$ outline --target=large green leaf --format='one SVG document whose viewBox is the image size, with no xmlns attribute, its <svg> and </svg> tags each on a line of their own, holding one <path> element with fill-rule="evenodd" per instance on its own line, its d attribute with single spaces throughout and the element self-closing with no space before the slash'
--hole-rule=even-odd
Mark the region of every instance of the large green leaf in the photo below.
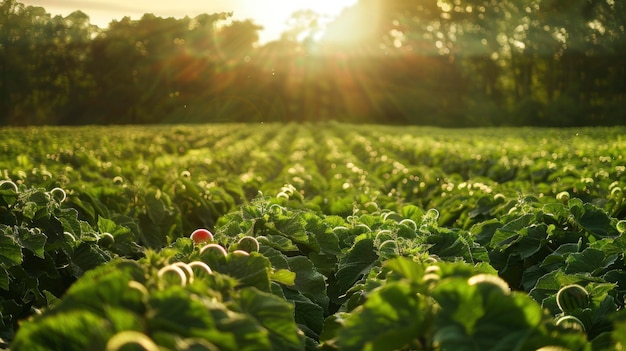
<svg viewBox="0 0 626 351">
<path fill-rule="evenodd" d="M 424 268 L 423 264 L 419 263 L 407 258 L 403 257 L 399 257 L 392 259 L 388 260 L 384 263 L 384 267 L 391 271 L 390 275 L 398 275 L 401 279 L 405 279 L 411 282 L 416 283 L 421 283 L 424 273 Z"/>
<path fill-rule="evenodd" d="M 320 217 L 310 212 L 308 212 L 301 215 L 306 220 L 306 224 L 305 228 L 307 232 L 312 233 L 320 247 L 319 249 L 323 254 L 331 256 L 338 256 L 342 254 L 339 245 L 339 240 L 336 234 L 331 231 L 328 224 Z"/>
<path fill-rule="evenodd" d="M 7 268 L 17 265 L 21 264 L 23 258 L 22 254 L 21 247 L 18 242 L 15 238 L 15 234 L 13 228 L 5 226 L 0 226 L 0 266 Z"/>
<path fill-rule="evenodd" d="M 364 239 L 356 242 L 354 245 L 344 256 L 340 258 L 337 271 L 335 275 L 338 289 L 341 294 L 345 293 L 351 287 L 360 279 L 368 274 L 372 266 L 377 262 L 378 256 L 375 250 L 373 239 Z"/>
<path fill-rule="evenodd" d="M 384 285 L 380 290 L 374 291 L 368 298 L 364 305 L 354 310 L 351 314 L 347 315 L 344 325 L 338 332 L 338 341 L 341 350 L 367 350 L 374 351 L 403 349 L 418 346 L 413 343 L 421 337 L 428 335 L 430 331 L 427 326 L 431 317 L 428 312 L 432 308 L 424 297 L 413 292 L 408 284 L 397 283 Z"/>
<path fill-rule="evenodd" d="M 292 272 L 296 273 L 295 286 L 291 287 L 297 290 L 317 304 L 326 312 L 328 312 L 329 299 L 326 292 L 326 287 L 325 276 L 317 272 L 311 261 L 303 256 L 288 257 L 289 267 Z"/>
<path fill-rule="evenodd" d="M 44 249 L 48 237 L 37 228 L 33 228 L 29 229 L 25 228 L 18 228 L 19 237 L 19 241 L 22 247 L 28 249 L 38 257 L 40 258 L 44 258 Z"/>
<path fill-rule="evenodd" d="M 128 286 L 130 281 L 137 281 L 141 284 L 146 284 L 145 272 L 137 262 L 129 260 L 117 260 L 87 272 L 70 287 L 65 295 L 57 305 L 55 311 L 63 310 L 86 309 L 93 311 L 97 311 L 102 314 L 104 310 L 107 306 L 117 306 L 134 312 L 140 314 L 145 312 L 145 304 L 143 300 L 144 296 L 140 290 L 136 289 L 132 289 Z"/>
<path fill-rule="evenodd" d="M 68 232 L 72 234 L 76 237 L 80 237 L 82 233 L 81 224 L 78 218 L 78 211 L 73 208 L 63 208 L 58 210 L 55 214 L 57 218 L 61 223 L 63 227 L 63 230 Z"/>
<path fill-rule="evenodd" d="M 75 276 L 79 277 L 87 271 L 97 267 L 111 260 L 112 258 L 110 254 L 102 249 L 96 244 L 93 242 L 82 242 L 74 251 L 71 257 L 71 265 Z"/>
<path fill-rule="evenodd" d="M 289 289 L 284 289 L 284 297 L 290 302 L 294 304 L 295 310 L 295 320 L 298 325 L 305 333 L 308 337 L 317 341 L 323 329 L 325 312 L 323 308 L 301 293 L 295 290 Z"/>
<path fill-rule="evenodd" d="M 22 323 L 11 345 L 11 350 L 65 350 L 69 351 L 102 350 L 107 341 L 112 335 L 112 331 L 109 324 L 106 319 L 88 310 L 75 310 L 35 319 L 31 321 L 26 321 Z"/>
<path fill-rule="evenodd" d="M 292 305 L 284 300 L 268 293 L 265 293 L 254 288 L 245 288 L 241 290 L 238 302 L 242 312 L 249 314 L 269 332 L 269 338 L 272 344 L 273 349 L 278 350 L 302 350 L 302 342 L 298 334 L 298 329 L 295 323 L 294 316 L 294 309 Z"/>
<path fill-rule="evenodd" d="M 146 202 L 146 208 L 148 216 L 153 223 L 160 223 L 164 217 L 167 211 L 164 202 L 160 199 L 163 194 L 159 191 L 151 191 L 146 194 L 144 198 Z"/>
<path fill-rule="evenodd" d="M 569 202 L 570 210 L 574 216 L 576 223 L 589 232 L 595 237 L 598 238 L 610 236 L 615 236 L 619 234 L 609 215 L 601 209 L 589 203 L 584 203 L 576 198 Z"/>
<path fill-rule="evenodd" d="M 535 218 L 534 214 L 528 213 L 506 224 L 502 227 L 496 230 L 494 235 L 491 240 L 490 245 L 501 250 L 505 250 L 512 245 L 520 241 Z"/>
<path fill-rule="evenodd" d="M 537 253 L 544 246 L 547 241 L 548 233 L 548 226 L 542 223 L 536 225 L 534 224 L 529 226 L 527 231 L 525 235 L 521 239 L 518 244 L 517 250 L 519 254 L 522 259 L 526 259 Z"/>
<path fill-rule="evenodd" d="M 272 232 L 277 233 L 283 235 L 291 240 L 296 243 L 301 243 L 305 244 L 309 243 L 309 237 L 306 232 L 305 228 L 306 222 L 303 218 L 298 215 L 292 216 L 280 216 L 265 224 L 266 228 L 271 229 Z"/>
<path fill-rule="evenodd" d="M 289 269 L 289 264 L 287 258 L 282 252 L 272 247 L 262 244 L 261 243 L 259 251 L 262 255 L 269 259 L 274 269 Z"/>
<path fill-rule="evenodd" d="M 419 226 L 421 224 L 423 216 L 424 216 L 424 211 L 420 208 L 414 205 L 406 205 L 404 206 L 403 206 L 400 213 L 403 218 L 412 220 L 413 221 Z"/>
<path fill-rule="evenodd" d="M 470 228 L 470 231 L 474 238 L 474 240 L 482 245 L 488 245 L 491 241 L 496 231 L 504 225 L 500 222 L 497 218 L 492 219 L 477 223 Z"/>
<path fill-rule="evenodd" d="M 578 273 L 590 273 L 593 275 L 597 275 L 601 274 L 617 260 L 619 256 L 617 254 L 609 255 L 608 258 L 602 250 L 587 248 L 579 253 L 573 253 L 568 256 L 566 260 L 565 273 L 571 274 Z"/>
<path fill-rule="evenodd" d="M 275 235 L 268 234 L 266 237 L 268 240 L 267 244 L 276 249 L 285 252 L 292 252 L 299 251 L 298 247 L 288 238 L 284 236 L 275 234 Z"/>
<path fill-rule="evenodd" d="M 226 274 L 238 280 L 240 286 L 255 287 L 260 290 L 266 292 L 271 292 L 270 283 L 270 271 L 271 267 L 270 262 L 267 258 L 258 253 L 254 252 L 249 255 L 237 254 L 230 253 L 227 258 L 227 263 L 225 266 L 215 268 L 221 273 Z"/>
<path fill-rule="evenodd" d="M 490 279 L 469 286 L 467 281 L 459 280 L 441 282 L 435 289 L 433 296 L 437 301 L 442 309 L 437 313 L 435 339 L 443 349 L 458 350 L 516 350 L 523 349 L 523 344 L 532 344 L 534 331 L 543 319 L 543 311 L 537 303 L 524 294 L 511 294 L 497 284 L 492 283 Z"/>
<path fill-rule="evenodd" d="M 457 229 L 437 228 L 437 230 L 430 233 L 426 238 L 425 242 L 428 246 L 428 252 L 445 260 L 455 261 L 456 259 L 461 258 L 468 262 L 475 263 L 479 261 L 488 260 L 488 256 L 484 248 L 474 244 L 469 236 L 466 232 Z"/>
<path fill-rule="evenodd" d="M 0 288 L 5 290 L 9 290 L 9 274 L 5 268 L 1 266 L 0 267 Z"/>
<path fill-rule="evenodd" d="M 215 324 L 211 315 L 206 307 L 203 303 L 197 296 L 191 295 L 181 287 L 172 286 L 165 290 L 151 292 L 148 301 L 148 326 L 151 330 L 174 333 L 184 337 L 190 337 L 196 335 L 200 335 L 203 330 L 211 329 Z"/>
<path fill-rule="evenodd" d="M 217 330 L 207 330 L 203 333 L 205 338 L 217 346 L 219 350 L 228 350 L 237 351 L 241 350 L 250 351 L 261 351 L 273 349 L 270 339 L 270 333 L 251 315 L 243 313 L 237 313 L 227 309 L 222 304 L 212 303 L 207 306 L 216 323 Z"/>
</svg>

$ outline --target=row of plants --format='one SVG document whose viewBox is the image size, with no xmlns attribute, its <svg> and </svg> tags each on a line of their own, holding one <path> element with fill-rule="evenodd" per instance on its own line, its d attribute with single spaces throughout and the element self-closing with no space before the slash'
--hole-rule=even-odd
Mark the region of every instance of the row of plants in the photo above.
<svg viewBox="0 0 626 351">
<path fill-rule="evenodd" d="M 20 183 L 40 185 L 48 189 L 62 186 L 73 202 L 75 191 L 81 203 L 88 207 L 136 216 L 134 209 L 150 202 L 147 198 L 156 197 L 173 211 L 181 226 L 174 230 L 187 232 L 201 226 L 212 227 L 217 219 L 259 194 L 276 195 L 288 184 L 301 206 L 329 214 L 349 216 L 354 206 L 374 202 L 385 208 L 395 209 L 405 203 L 440 209 L 447 225 L 467 228 L 476 222 L 468 218 L 481 195 L 503 194 L 510 197 L 522 193 L 550 199 L 563 191 L 603 208 L 616 217 L 623 217 L 626 211 L 621 200 L 624 187 L 624 128 L 540 129 L 492 129 L 448 130 L 432 128 L 319 123 L 298 125 L 260 124 L 256 125 L 234 124 L 190 126 L 43 128 L 4 128 L 1 147 L 2 177 Z"/>
</svg>

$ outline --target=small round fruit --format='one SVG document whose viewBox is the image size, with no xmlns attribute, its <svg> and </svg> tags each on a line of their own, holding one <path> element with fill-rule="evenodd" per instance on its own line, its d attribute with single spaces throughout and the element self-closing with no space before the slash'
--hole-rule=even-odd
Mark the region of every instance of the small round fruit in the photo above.
<svg viewBox="0 0 626 351">
<path fill-rule="evenodd" d="M 583 322 L 579 319 L 576 317 L 569 315 L 565 316 L 561 316 L 556 322 L 556 325 L 561 326 L 565 328 L 570 329 L 581 331 L 585 332 L 585 327 Z"/>
<path fill-rule="evenodd" d="M 616 229 L 617 229 L 619 233 L 626 233 L 626 220 L 619 220 L 616 225 Z"/>
<path fill-rule="evenodd" d="M 508 283 L 498 276 L 490 274 L 478 274 L 473 276 L 468 279 L 468 285 L 476 286 L 482 291 L 486 293 L 493 291 L 497 291 L 505 295 L 509 295 L 511 291 Z"/>
<path fill-rule="evenodd" d="M 379 256 L 383 257 L 384 258 L 390 258 L 398 256 L 398 246 L 395 240 L 386 240 L 379 245 L 378 252 Z"/>
<path fill-rule="evenodd" d="M 570 313 L 578 308 L 583 309 L 589 307 L 589 294 L 585 288 L 577 284 L 572 284 L 563 287 L 558 291 L 556 296 L 557 304 L 561 311 L 565 313 Z"/>
<path fill-rule="evenodd" d="M 227 252 L 221 245 L 215 243 L 211 243 L 204 246 L 200 249 L 200 260 L 205 263 L 211 267 L 218 267 L 226 262 Z"/>
<path fill-rule="evenodd" d="M 99 238 L 97 242 L 99 246 L 104 247 L 109 247 L 114 243 L 115 239 L 113 235 L 107 232 L 100 234 Z"/>
<path fill-rule="evenodd" d="M 209 230 L 202 228 L 194 230 L 190 236 L 190 238 L 197 244 L 212 241 L 213 239 L 213 235 Z"/>
<path fill-rule="evenodd" d="M 260 248 L 259 243 L 256 238 L 249 236 L 243 236 L 238 242 L 237 247 L 240 251 L 241 250 L 245 251 L 249 253 L 254 252 L 258 252 Z"/>
<path fill-rule="evenodd" d="M 556 194 L 556 199 L 560 201 L 567 202 L 570 198 L 571 197 L 569 192 L 567 191 L 563 191 Z"/>
</svg>

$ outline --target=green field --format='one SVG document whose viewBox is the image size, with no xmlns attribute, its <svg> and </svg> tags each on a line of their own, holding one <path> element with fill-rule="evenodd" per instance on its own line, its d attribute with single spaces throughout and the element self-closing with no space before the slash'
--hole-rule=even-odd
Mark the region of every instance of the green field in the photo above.
<svg viewBox="0 0 626 351">
<path fill-rule="evenodd" d="M 356 125 L 330 122 L 305 124 L 240 124 L 0 128 L 0 345 L 15 350 L 128 350 L 132 349 L 165 350 L 620 350 L 626 343 L 626 314 L 622 312 L 626 290 L 626 127 L 559 129 L 445 129 L 411 126 Z M 194 242 L 189 236 L 198 227 L 212 231 L 212 242 Z"/>
</svg>

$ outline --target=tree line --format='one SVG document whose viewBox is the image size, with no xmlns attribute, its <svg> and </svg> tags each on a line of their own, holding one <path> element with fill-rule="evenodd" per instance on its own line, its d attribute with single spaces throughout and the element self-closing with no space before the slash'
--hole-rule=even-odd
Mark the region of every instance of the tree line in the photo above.
<svg viewBox="0 0 626 351">
<path fill-rule="evenodd" d="M 67 16 L 52 16 L 42 7 L 27 6 L 14 0 L 0 2 L 0 124 L 9 125 L 56 124 L 128 124 L 161 123 L 306 121 L 335 120 L 352 122 L 433 125 L 452 127 L 512 125 L 567 126 L 625 124 L 626 68 L 626 3 L 613 0 L 434 0 L 416 2 L 409 0 L 361 0 L 328 23 L 313 11 L 300 11 L 290 18 L 290 28 L 278 40 L 260 45 L 258 32 L 263 28 L 250 20 L 234 21 L 227 12 L 174 19 L 145 14 L 141 19 L 112 21 L 106 29 L 94 26 L 84 12 L 77 11 Z"/>
</svg>

